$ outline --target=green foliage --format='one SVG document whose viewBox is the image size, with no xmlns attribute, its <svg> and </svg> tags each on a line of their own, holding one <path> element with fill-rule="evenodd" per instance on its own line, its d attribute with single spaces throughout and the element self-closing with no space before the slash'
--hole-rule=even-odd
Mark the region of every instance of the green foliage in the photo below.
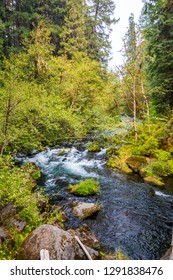
<svg viewBox="0 0 173 280">
<path fill-rule="evenodd" d="M 147 166 L 145 170 L 147 175 L 147 176 L 151 176 L 162 177 L 172 176 L 173 174 L 173 160 L 170 160 L 164 161 L 160 159 L 156 160 L 153 160 L 153 162 Z"/>
<path fill-rule="evenodd" d="M 29 165 L 23 166 L 21 169 L 17 167 L 13 166 L 13 164 L 10 157 L 2 158 L 1 156 L 0 161 L 0 183 L 1 181 L 0 197 L 1 205 L 5 205 L 11 203 L 16 206 L 19 212 L 20 217 L 27 221 L 28 224 L 33 228 L 41 222 L 41 218 L 37 204 L 37 197 L 36 193 L 31 192 L 35 186 L 35 182 L 32 178 L 33 168 Z"/>
<path fill-rule="evenodd" d="M 99 145 L 96 143 L 92 142 L 88 144 L 87 148 L 89 152 L 99 152 L 101 149 Z"/>
<path fill-rule="evenodd" d="M 114 259 L 117 260 L 129 260 L 129 257 L 127 255 L 123 254 L 120 248 L 119 248 L 117 252 L 116 250 L 116 253 L 114 255 Z"/>
<path fill-rule="evenodd" d="M 132 154 L 136 155 L 147 156 L 151 156 L 155 157 L 156 156 L 155 154 L 161 147 L 163 140 L 166 136 L 167 130 L 166 126 L 164 122 L 159 122 L 155 123 L 143 123 L 138 125 L 138 142 L 136 143 L 134 143 L 132 150 Z"/>
<path fill-rule="evenodd" d="M 96 194 L 100 191 L 99 186 L 99 185 L 98 181 L 97 181 L 93 179 L 86 179 L 85 181 L 81 181 L 79 184 L 73 185 L 69 185 L 69 188 L 70 192 L 75 194 L 78 195 L 84 196 Z"/>
</svg>

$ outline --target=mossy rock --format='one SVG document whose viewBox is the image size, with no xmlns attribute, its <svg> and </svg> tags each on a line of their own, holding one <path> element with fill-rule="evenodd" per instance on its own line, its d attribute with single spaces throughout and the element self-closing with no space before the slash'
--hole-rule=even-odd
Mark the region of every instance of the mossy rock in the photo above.
<svg viewBox="0 0 173 280">
<path fill-rule="evenodd" d="M 123 164 L 121 167 L 121 171 L 125 173 L 131 175 L 129 174 L 133 174 L 133 170 L 126 164 Z"/>
<path fill-rule="evenodd" d="M 136 173 L 140 172 L 140 168 L 141 169 L 147 165 L 147 161 L 145 157 L 141 156 L 130 156 L 127 160 L 126 158 L 126 162 L 129 167 Z"/>
<path fill-rule="evenodd" d="M 82 180 L 79 184 L 73 185 L 69 185 L 69 188 L 70 192 L 76 195 L 82 196 L 93 195 L 99 193 L 100 191 L 99 185 L 98 181 L 97 181 L 93 179 L 87 179 L 83 181 Z"/>
<path fill-rule="evenodd" d="M 144 180 L 145 182 L 154 186 L 163 187 L 165 185 L 161 180 L 160 178 L 153 176 L 147 176 L 149 177 L 145 177 Z"/>
<path fill-rule="evenodd" d="M 133 170 L 125 163 L 123 162 L 118 158 L 110 158 L 107 162 L 107 166 L 112 168 L 115 169 L 115 168 L 119 169 L 123 172 L 130 175 L 131 174 L 133 174 Z"/>
<path fill-rule="evenodd" d="M 115 168 L 119 168 L 117 162 L 117 158 L 110 158 L 107 162 L 106 164 L 108 167 Z"/>
<path fill-rule="evenodd" d="M 90 143 L 87 148 L 88 148 L 88 151 L 91 152 L 97 152 L 101 151 L 101 150 L 100 146 L 96 143 Z"/>
</svg>

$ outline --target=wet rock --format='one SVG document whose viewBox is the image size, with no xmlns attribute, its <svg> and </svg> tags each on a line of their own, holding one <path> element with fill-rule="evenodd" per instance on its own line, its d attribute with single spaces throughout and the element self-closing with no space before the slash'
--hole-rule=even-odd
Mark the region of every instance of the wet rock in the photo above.
<svg viewBox="0 0 173 280">
<path fill-rule="evenodd" d="M 87 259 L 82 249 L 81 249 L 74 236 L 70 234 L 70 233 L 51 225 L 42 225 L 33 231 L 25 240 L 21 246 L 17 259 L 24 260 L 40 260 L 40 249 L 44 249 L 49 251 L 50 260 L 74 260 Z M 99 254 L 95 250 L 89 249 L 93 259 Z"/>
<path fill-rule="evenodd" d="M 138 173 L 140 170 L 141 169 L 145 166 L 147 165 L 147 161 L 145 157 L 141 156 L 130 156 L 126 161 L 127 165 L 136 173 Z"/>
<path fill-rule="evenodd" d="M 173 246 L 171 246 L 161 258 L 161 260 L 173 260 Z"/>
<path fill-rule="evenodd" d="M 83 225 L 75 230 L 70 230 L 68 231 L 78 236 L 82 243 L 87 246 L 91 248 L 98 249 L 100 248 L 100 243 L 96 237 L 90 229 L 86 224 L 83 224 Z"/>
<path fill-rule="evenodd" d="M 73 209 L 72 211 L 73 215 L 79 218 L 84 219 L 99 211 L 100 210 L 100 206 L 96 204 L 92 203 L 79 202 Z"/>
</svg>

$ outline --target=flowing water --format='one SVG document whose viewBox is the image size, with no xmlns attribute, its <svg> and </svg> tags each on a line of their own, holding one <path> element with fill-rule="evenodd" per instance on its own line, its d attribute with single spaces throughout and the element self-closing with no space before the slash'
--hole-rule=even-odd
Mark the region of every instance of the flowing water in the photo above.
<svg viewBox="0 0 173 280">
<path fill-rule="evenodd" d="M 106 150 L 104 149 L 97 153 L 89 153 L 85 146 L 73 145 L 74 146 L 55 149 L 50 149 L 28 157 L 21 156 L 17 159 L 24 162 L 33 162 L 41 168 L 43 175 L 39 185 L 46 187 L 47 193 L 51 195 L 51 203 L 61 205 L 66 213 L 68 220 L 66 224 L 66 228 L 76 228 L 83 223 L 87 223 L 90 228 L 95 234 L 102 244 L 102 249 L 113 253 L 119 249 L 131 259 L 158 259 L 163 255 L 170 245 L 171 241 L 171 231 L 173 223 L 173 195 L 159 191 L 159 190 L 141 181 L 133 176 L 129 177 L 118 171 L 112 171 L 106 167 Z M 87 197 L 76 197 L 68 192 L 68 185 L 77 183 L 87 178 L 94 178 L 98 180 L 100 185 L 101 191 L 99 195 Z M 83 221 L 72 216 L 71 211 L 71 204 L 75 201 L 98 202 L 102 207 L 98 214 Z"/>
</svg>

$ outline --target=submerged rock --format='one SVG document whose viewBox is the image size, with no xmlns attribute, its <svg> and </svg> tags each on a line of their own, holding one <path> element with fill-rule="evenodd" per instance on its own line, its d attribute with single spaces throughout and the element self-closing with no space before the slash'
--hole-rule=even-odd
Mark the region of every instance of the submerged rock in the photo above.
<svg viewBox="0 0 173 280">
<path fill-rule="evenodd" d="M 40 260 L 40 251 L 43 249 L 49 251 L 50 260 L 76 260 L 87 259 L 85 254 L 77 242 L 74 235 L 70 234 L 70 233 L 51 225 L 46 225 L 46 224 L 39 227 L 32 232 L 25 240 L 21 246 L 17 259 L 22 260 Z M 98 252 L 92 249 L 86 247 L 93 259 L 98 255 Z"/>
<path fill-rule="evenodd" d="M 72 211 L 73 215 L 81 219 L 84 219 L 99 211 L 100 210 L 100 206 L 96 204 L 92 203 L 79 202 L 73 209 Z"/>
</svg>

